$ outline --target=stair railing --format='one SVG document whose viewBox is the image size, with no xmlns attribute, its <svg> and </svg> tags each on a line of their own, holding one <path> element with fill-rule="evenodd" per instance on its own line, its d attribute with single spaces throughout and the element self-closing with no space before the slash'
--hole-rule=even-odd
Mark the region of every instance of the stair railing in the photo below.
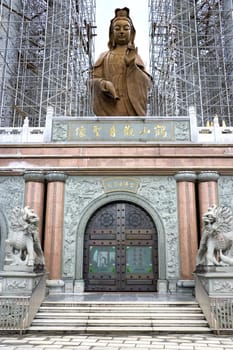
<svg viewBox="0 0 233 350">
<path fill-rule="evenodd" d="M 31 295 L 27 296 L 8 296 L 0 296 L 0 330 L 5 331 L 18 331 L 22 333 L 29 328 L 41 304 L 44 299 L 46 290 L 46 285 L 47 273 L 42 274 L 38 283 L 35 287 Z"/>
<path fill-rule="evenodd" d="M 26 319 L 29 308 L 30 298 L 29 296 L 22 297 L 10 296 L 0 296 L 0 330 L 7 331 L 21 331 L 25 330 L 25 319 Z"/>
<path fill-rule="evenodd" d="M 212 319 L 213 329 L 216 333 L 224 333 L 228 332 L 232 333 L 233 331 L 233 298 L 228 298 L 230 297 L 224 298 L 217 297 L 213 298 L 210 298 L 211 300 L 210 304 L 211 312 Z"/>
<path fill-rule="evenodd" d="M 46 287 L 47 273 L 46 273 L 42 275 L 40 280 L 38 284 L 35 288 L 31 296 L 29 306 L 27 315 L 25 319 L 25 329 L 27 329 L 31 324 L 44 299 L 46 291 Z"/>
<path fill-rule="evenodd" d="M 195 289 L 195 295 L 198 302 L 203 312 L 210 327 L 212 328 L 212 317 L 210 303 L 210 298 L 208 294 L 202 285 L 200 280 L 196 274 Z"/>
<path fill-rule="evenodd" d="M 203 312 L 212 331 L 217 334 L 224 333 L 233 333 L 233 297 L 225 296 L 210 296 L 201 282 L 199 277 L 196 274 L 196 279 L 195 288 L 196 298 Z"/>
</svg>

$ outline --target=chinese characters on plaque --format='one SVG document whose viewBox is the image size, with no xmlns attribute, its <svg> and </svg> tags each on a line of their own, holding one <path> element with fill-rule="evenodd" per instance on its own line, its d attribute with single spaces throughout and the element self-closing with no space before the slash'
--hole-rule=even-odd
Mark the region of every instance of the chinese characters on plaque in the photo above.
<svg viewBox="0 0 233 350">
<path fill-rule="evenodd" d="M 190 141 L 190 121 L 186 118 L 158 118 L 154 117 L 146 118 L 134 118 L 130 119 L 121 117 L 117 118 L 101 118 L 88 117 L 84 118 L 53 118 L 52 137 L 52 141 L 55 142 L 61 141 L 68 142 L 160 142 L 183 141 Z"/>
<path fill-rule="evenodd" d="M 134 138 L 134 137 L 138 138 L 150 135 L 150 138 L 159 139 L 163 138 L 166 139 L 168 135 L 168 130 L 166 125 L 158 124 L 154 124 L 152 127 L 144 126 L 141 129 L 132 124 L 128 124 L 122 125 L 113 124 L 105 126 L 107 125 L 102 126 L 94 125 L 81 125 L 75 128 L 74 133 L 75 131 L 75 138 L 78 140 L 84 140 L 91 136 L 94 140 L 98 140 L 102 136 L 106 136 L 107 132 L 109 139 L 120 138 Z"/>
<path fill-rule="evenodd" d="M 123 177 L 108 177 L 103 179 L 103 185 L 104 191 L 105 193 L 117 191 L 124 191 L 128 192 L 137 193 L 140 184 L 140 180 L 139 178 Z"/>
</svg>

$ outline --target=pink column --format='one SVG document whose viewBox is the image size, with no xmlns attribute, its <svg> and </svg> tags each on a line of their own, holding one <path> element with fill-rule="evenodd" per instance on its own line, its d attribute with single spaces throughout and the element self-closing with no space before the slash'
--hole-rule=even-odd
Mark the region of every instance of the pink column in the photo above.
<svg viewBox="0 0 233 350">
<path fill-rule="evenodd" d="M 26 172 L 24 176 L 25 182 L 26 183 L 25 188 L 25 197 L 24 202 L 25 206 L 28 206 L 32 208 L 38 216 L 39 218 L 39 231 L 38 233 L 41 241 L 42 241 L 43 223 L 44 202 L 45 188 L 45 175 L 41 172 Z"/>
<path fill-rule="evenodd" d="M 48 270 L 50 279 L 60 279 L 61 277 L 62 256 L 63 234 L 64 208 L 64 187 L 66 179 L 66 175 L 62 173 L 58 173 L 54 172 L 47 175 L 46 178 L 48 182 L 47 189 L 46 217 L 45 230 L 44 250 L 46 266 Z"/>
<path fill-rule="evenodd" d="M 219 200 L 218 199 L 218 184 L 219 174 L 216 172 L 204 171 L 200 173 L 199 173 L 197 177 L 198 183 L 198 193 L 199 207 L 200 221 L 202 224 L 202 218 L 203 214 L 207 212 L 208 208 L 213 205 L 218 205 Z"/>
<path fill-rule="evenodd" d="M 195 187 L 196 175 L 194 172 L 190 172 L 179 172 L 175 177 L 178 187 L 178 207 L 179 229 L 180 255 L 180 278 L 186 280 L 194 279 L 192 274 L 195 269 L 195 263 L 198 245 L 197 232 L 197 221 L 196 198 Z"/>
</svg>

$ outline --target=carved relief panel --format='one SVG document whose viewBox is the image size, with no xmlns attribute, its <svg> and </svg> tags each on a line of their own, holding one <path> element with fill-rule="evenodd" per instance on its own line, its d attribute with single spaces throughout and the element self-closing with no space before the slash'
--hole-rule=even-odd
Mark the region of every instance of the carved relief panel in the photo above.
<svg viewBox="0 0 233 350">
<path fill-rule="evenodd" d="M 218 183 L 219 197 L 219 203 L 220 205 L 229 207 L 233 209 L 233 176 L 220 176 Z"/>
<path fill-rule="evenodd" d="M 3 253 L 5 245 L 5 240 L 7 237 L 7 233 L 9 218 L 11 214 L 12 210 L 15 206 L 22 206 L 24 197 L 24 181 L 23 177 L 15 176 L 0 176 L 0 191 L 1 195 L 0 208 L 0 249 Z M 0 254 L 0 270 L 3 268 L 4 254 Z"/>
<path fill-rule="evenodd" d="M 77 261 L 81 263 L 79 252 L 83 251 L 83 232 L 78 232 L 79 225 L 82 217 L 86 215 L 87 210 L 95 203 L 104 198 L 110 198 L 111 194 L 110 185 L 114 194 L 124 192 L 128 194 L 128 198 L 134 198 L 134 202 L 137 203 L 137 198 L 140 198 L 140 204 L 144 202 L 148 204 L 157 214 L 161 218 L 163 233 L 164 234 L 163 241 L 166 247 L 159 247 L 159 249 L 167 249 L 165 253 L 167 257 L 166 276 L 171 279 L 179 276 L 178 236 L 177 219 L 177 213 L 176 182 L 173 177 L 161 176 L 152 177 L 148 176 L 136 177 L 138 186 L 133 186 L 133 183 L 123 178 L 121 182 L 117 176 L 114 183 L 114 177 L 111 177 L 111 183 L 107 183 L 108 191 L 105 190 L 107 177 L 92 176 L 88 177 L 80 176 L 72 176 L 67 179 L 65 187 L 65 201 L 63 251 L 63 278 L 75 278 Z M 129 188 L 134 188 L 130 194 Z"/>
</svg>

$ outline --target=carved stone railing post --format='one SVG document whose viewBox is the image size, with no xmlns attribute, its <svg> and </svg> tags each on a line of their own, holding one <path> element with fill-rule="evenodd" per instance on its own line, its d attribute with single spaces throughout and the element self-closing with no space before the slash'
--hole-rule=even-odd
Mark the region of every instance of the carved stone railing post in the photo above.
<svg viewBox="0 0 233 350">
<path fill-rule="evenodd" d="M 178 206 L 179 228 L 180 256 L 180 278 L 184 280 L 189 280 L 193 279 L 193 272 L 195 269 L 195 261 L 198 247 L 197 238 L 197 224 L 196 201 L 195 187 L 196 175 L 194 172 L 184 171 L 185 172 L 180 172 L 175 175 L 175 178 L 178 184 Z"/>
<path fill-rule="evenodd" d="M 41 172 L 26 172 L 24 176 L 25 182 L 25 206 L 28 206 L 34 209 L 34 212 L 38 215 L 39 219 L 38 235 L 41 241 L 42 238 L 43 224 L 44 201 L 45 187 L 45 175 Z"/>
<path fill-rule="evenodd" d="M 204 172 L 200 172 L 197 176 L 198 184 L 198 188 L 199 208 L 200 222 L 202 222 L 202 220 L 203 214 L 207 212 L 208 208 L 212 206 L 213 205 L 218 205 L 218 183 L 219 175 L 217 172 L 211 171 L 202 171 Z"/>
<path fill-rule="evenodd" d="M 64 185 L 67 177 L 64 173 L 54 172 L 46 175 L 46 179 L 48 182 L 47 189 L 46 214 L 45 231 L 44 248 L 44 252 L 46 264 L 49 274 L 49 278 L 52 279 L 57 280 L 61 278 L 62 254 L 63 233 L 64 211 Z"/>
</svg>

